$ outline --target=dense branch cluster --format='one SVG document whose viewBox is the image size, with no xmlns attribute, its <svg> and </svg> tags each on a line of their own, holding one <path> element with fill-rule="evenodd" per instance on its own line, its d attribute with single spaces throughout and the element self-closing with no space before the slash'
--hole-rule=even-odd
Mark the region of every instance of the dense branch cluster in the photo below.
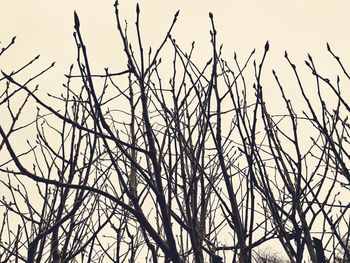
<svg viewBox="0 0 350 263">
<path fill-rule="evenodd" d="M 0 112 L 6 122 L 0 124 L 0 180 L 3 197 L 0 201 L 0 262 L 217 262 L 348 262 L 350 257 L 349 240 L 349 202 L 343 197 L 349 194 L 350 187 L 349 100 L 342 93 L 342 77 L 346 82 L 350 77 L 340 59 L 327 44 L 328 51 L 341 71 L 334 82 L 319 72 L 311 56 L 305 62 L 314 78 L 315 87 L 305 87 L 296 67 L 286 52 L 285 59 L 290 68 L 290 81 L 284 84 L 273 70 L 275 97 L 285 105 L 278 114 L 272 113 L 265 99 L 262 76 L 271 73 L 263 66 L 269 51 L 268 41 L 260 55 L 253 51 L 242 64 L 235 54 L 233 60 L 225 60 L 219 45 L 213 15 L 208 15 L 211 22 L 211 47 L 206 65 L 198 66 L 193 58 L 194 45 L 186 52 L 170 34 L 180 13 L 177 12 L 164 39 L 154 51 L 144 49 L 140 28 L 140 8 L 136 7 L 136 44 L 129 40 L 128 31 L 122 22 L 116 1 L 115 8 L 117 30 L 123 44 L 127 64 L 124 71 L 112 73 L 107 68 L 102 75 L 91 72 L 91 64 L 81 31 L 78 15 L 74 15 L 75 38 L 77 49 L 77 62 L 69 69 L 61 96 L 51 95 L 49 100 L 42 99 L 33 83 L 43 74 L 52 68 L 53 64 L 25 81 L 17 77 L 40 58 L 35 58 L 20 68 L 1 74 Z M 19 150 L 15 140 L 28 131 L 34 131 L 35 137 Z M 23 111 L 34 104 L 37 108 L 35 118 L 22 120 Z M 302 96 L 303 101 L 294 102 L 286 95 L 291 87 Z M 0 51 L 0 60 L 15 43 L 14 39 Z M 160 59 L 164 48 L 172 50 L 173 57 Z M 58 102 L 61 107 L 52 106 L 50 100 Z M 278 248 L 269 254 L 270 247 Z M 167 63 L 167 71 L 161 68 Z M 308 95 L 311 90 L 316 96 Z"/>
</svg>

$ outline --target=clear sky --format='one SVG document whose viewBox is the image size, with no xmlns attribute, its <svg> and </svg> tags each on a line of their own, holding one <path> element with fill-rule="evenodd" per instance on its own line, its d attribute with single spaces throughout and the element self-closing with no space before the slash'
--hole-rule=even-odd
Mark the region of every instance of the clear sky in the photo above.
<svg viewBox="0 0 350 263">
<path fill-rule="evenodd" d="M 345 65 L 350 67 L 349 46 L 350 48 L 349 19 L 350 1 L 308 0 L 283 1 L 279 0 L 216 1 L 208 0 L 175 1 L 165 0 L 140 0 L 142 32 L 145 47 L 152 45 L 154 49 L 162 40 L 176 11 L 180 9 L 180 15 L 172 35 L 176 38 L 179 45 L 188 51 L 192 41 L 196 41 L 196 49 L 194 57 L 201 63 L 205 63 L 211 56 L 210 37 L 209 33 L 210 27 L 209 12 L 213 12 L 218 34 L 218 42 L 224 44 L 223 52 L 225 59 L 232 62 L 233 52 L 237 52 L 239 60 L 243 61 L 253 49 L 257 49 L 256 59 L 260 58 L 266 41 L 269 40 L 271 48 L 266 63 L 263 85 L 274 94 L 278 89 L 270 71 L 274 68 L 284 83 L 291 83 L 292 73 L 283 56 L 286 49 L 301 72 L 306 87 L 314 91 L 314 79 L 304 63 L 308 53 L 312 54 L 319 69 L 327 74 L 328 79 L 334 80 L 341 71 L 326 49 L 326 42 L 330 43 L 335 52 L 341 57 Z M 0 42 L 7 43 L 13 35 L 17 35 L 17 45 L 0 59 L 0 67 L 8 72 L 22 65 L 38 54 L 41 54 L 40 61 L 28 69 L 28 75 L 36 73 L 56 60 L 55 68 L 36 81 L 41 84 L 42 97 L 48 92 L 59 92 L 65 79 L 63 74 L 67 72 L 70 65 L 76 61 L 76 49 L 73 37 L 73 11 L 77 12 L 80 18 L 81 28 L 94 73 L 102 73 L 107 66 L 113 73 L 126 69 L 125 57 L 119 36 L 116 29 L 113 0 L 99 1 L 86 0 L 60 1 L 34 0 L 30 1 L 16 0 L 0 0 Z M 120 0 L 121 18 L 127 20 L 131 40 L 135 35 L 135 9 L 137 0 Z M 278 111 L 283 104 L 277 105 L 274 96 L 265 96 L 267 101 L 272 100 L 271 107 Z M 288 88 L 287 95 L 296 96 L 293 86 Z M 165 52 L 161 55 L 169 60 L 173 55 Z M 343 95 L 350 97 L 350 90 L 344 90 Z"/>
<path fill-rule="evenodd" d="M 213 12 L 218 34 L 218 43 L 224 43 L 223 53 L 226 60 L 231 61 L 235 50 L 241 63 L 253 49 L 257 49 L 256 59 L 260 58 L 265 43 L 268 39 L 271 47 L 266 64 L 263 82 L 266 86 L 274 86 L 272 90 L 276 92 L 276 84 L 270 71 L 274 68 L 283 82 L 290 82 L 292 76 L 290 68 L 283 56 L 286 49 L 301 73 L 304 83 L 310 83 L 311 91 L 314 86 L 314 79 L 304 63 L 308 53 L 312 54 L 319 70 L 328 74 L 329 79 L 334 80 L 341 71 L 335 61 L 326 50 L 326 42 L 330 43 L 333 49 L 342 59 L 345 66 L 350 65 L 349 46 L 350 48 L 349 21 L 350 1 L 342 0 L 337 1 L 325 0 L 298 0 L 290 1 L 272 0 L 222 1 L 203 0 L 179 1 L 161 0 L 140 0 L 142 32 L 145 47 L 152 45 L 154 49 L 162 40 L 176 11 L 180 9 L 180 15 L 172 35 L 176 38 L 179 45 L 188 51 L 192 41 L 196 41 L 195 57 L 199 63 L 204 63 L 211 57 L 210 37 L 209 33 L 210 27 L 209 12 Z M 70 65 L 76 61 L 76 49 L 73 37 L 73 11 L 77 12 L 80 18 L 81 28 L 94 73 L 103 73 L 106 67 L 114 72 L 126 69 L 125 57 L 119 36 L 116 29 L 113 0 L 99 1 L 86 0 L 60 1 L 34 0 L 30 1 L 14 0 L 0 0 L 0 41 L 7 43 L 13 35 L 17 36 L 17 45 L 0 60 L 0 67 L 4 70 L 10 71 L 22 65 L 37 54 L 41 54 L 40 62 L 28 69 L 28 77 L 56 60 L 55 68 L 38 80 L 45 92 L 60 88 L 65 79 L 63 74 L 67 72 Z M 121 17 L 128 21 L 129 34 L 130 40 L 135 36 L 135 9 L 137 0 L 120 0 Z M 165 51 L 162 55 L 170 60 L 172 55 Z M 294 97 L 293 86 L 286 91 Z M 345 90 L 343 94 L 350 97 L 350 91 Z M 267 100 L 274 100 L 273 96 L 267 96 Z"/>
<path fill-rule="evenodd" d="M 312 0 L 296 0 L 290 1 L 272 0 L 224 1 L 194 0 L 188 1 L 148 0 L 139 2 L 141 7 L 144 37 L 151 43 L 156 44 L 170 23 L 173 15 L 178 8 L 182 11 L 173 35 L 184 45 L 189 45 L 193 39 L 197 42 L 198 52 L 204 52 L 209 44 L 209 33 L 210 26 L 208 16 L 209 11 L 213 12 L 219 33 L 219 42 L 224 43 L 226 54 L 231 54 L 235 50 L 245 56 L 252 48 L 262 48 L 266 40 L 270 40 L 271 48 L 271 55 L 282 56 L 285 49 L 296 56 L 301 62 L 307 52 L 313 53 L 317 56 L 326 55 L 324 42 L 329 41 L 340 54 L 347 56 L 350 39 L 348 30 L 350 1 Z M 75 59 L 75 49 L 72 36 L 73 28 L 73 13 L 75 9 L 80 16 L 82 27 L 91 55 L 98 57 L 95 66 L 102 68 L 111 65 L 117 65 L 111 54 L 120 52 L 120 42 L 115 29 L 115 21 L 113 5 L 114 1 L 70 0 L 57 1 L 35 0 L 30 1 L 16 0 L 1 0 L 0 17 L 0 40 L 4 42 L 13 35 L 18 35 L 18 41 L 15 57 L 11 55 L 11 63 L 37 53 L 42 54 L 43 61 L 57 61 L 57 68 L 62 70 Z M 120 5 L 123 17 L 129 21 L 130 28 L 134 27 L 135 9 L 136 0 L 121 0 Z"/>
</svg>

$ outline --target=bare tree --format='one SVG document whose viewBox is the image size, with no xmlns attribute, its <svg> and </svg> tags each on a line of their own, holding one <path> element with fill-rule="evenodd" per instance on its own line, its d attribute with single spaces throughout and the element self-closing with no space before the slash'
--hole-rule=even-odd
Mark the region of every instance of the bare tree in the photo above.
<svg viewBox="0 0 350 263">
<path fill-rule="evenodd" d="M 291 69 L 291 78 L 288 84 L 281 82 L 277 71 L 271 71 L 276 83 L 272 88 L 286 107 L 274 114 L 267 103 L 263 75 L 267 74 L 265 64 L 270 47 L 268 41 L 260 55 L 253 50 L 242 63 L 235 53 L 232 61 L 223 58 L 213 14 L 209 13 L 212 50 L 207 55 L 207 63 L 200 66 L 193 57 L 195 43 L 187 52 L 171 34 L 180 13 L 176 13 L 161 43 L 155 48 L 145 49 L 141 33 L 140 8 L 136 6 L 135 43 L 129 40 L 130 28 L 123 24 L 117 0 L 115 6 L 116 27 L 122 43 L 127 62 L 123 71 L 111 72 L 107 67 L 103 73 L 93 73 L 79 18 L 74 14 L 74 34 L 77 50 L 77 62 L 70 67 L 61 95 L 50 94 L 46 99 L 37 93 L 38 86 L 33 83 L 55 64 L 49 66 L 26 81 L 18 80 L 17 76 L 40 57 L 35 58 L 20 69 L 2 73 L 1 113 L 9 117 L 9 125 L 1 124 L 1 156 L 5 156 L 0 166 L 2 187 L 6 193 L 0 202 L 2 211 L 0 248 L 1 262 L 196 262 L 305 262 L 326 262 L 349 258 L 349 205 L 340 199 L 349 192 L 350 177 L 348 167 L 349 159 L 348 122 L 349 104 L 342 94 L 340 76 L 336 77 L 335 84 L 317 70 L 311 55 L 305 63 L 315 78 L 315 90 L 306 89 L 296 67 L 286 52 L 285 59 Z M 27 148 L 21 151 L 16 148 L 15 135 L 29 130 L 36 136 L 28 139 Z M 35 117 L 22 125 L 17 124 L 25 108 L 29 109 L 34 103 L 37 109 Z M 287 96 L 289 88 L 299 91 L 304 100 L 296 106 Z M 342 76 L 350 80 L 344 65 L 327 44 L 327 49 L 342 71 Z M 278 243 L 278 254 L 263 252 L 263 248 Z M 171 49 L 174 55 L 170 58 L 161 57 L 163 49 Z M 14 43 L 14 39 L 0 52 L 0 58 Z M 172 71 L 164 74 L 164 64 L 172 65 Z M 306 92 L 315 92 L 314 98 Z"/>
</svg>

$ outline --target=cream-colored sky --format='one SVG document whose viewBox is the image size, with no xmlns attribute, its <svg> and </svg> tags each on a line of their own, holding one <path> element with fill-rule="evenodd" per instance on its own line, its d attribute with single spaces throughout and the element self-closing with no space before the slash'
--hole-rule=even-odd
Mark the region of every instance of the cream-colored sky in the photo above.
<svg viewBox="0 0 350 263">
<path fill-rule="evenodd" d="M 325 0 L 298 0 L 292 1 L 270 0 L 229 1 L 195 0 L 188 1 L 152 0 L 137 1 L 133 0 L 120 0 L 121 17 L 128 20 L 131 37 L 134 32 L 135 10 L 136 3 L 140 2 L 142 30 L 145 48 L 150 44 L 155 47 L 159 44 L 168 28 L 176 11 L 180 9 L 180 15 L 173 34 L 178 44 L 189 51 L 191 41 L 196 40 L 195 58 L 200 62 L 205 62 L 211 55 L 208 11 L 213 12 L 218 33 L 218 43 L 224 43 L 224 58 L 232 62 L 233 52 L 236 51 L 241 63 L 255 47 L 258 51 L 255 59 L 260 59 L 266 39 L 270 41 L 270 49 L 263 77 L 263 86 L 273 95 L 265 97 L 269 108 L 279 112 L 284 106 L 271 73 L 272 68 L 276 70 L 283 83 L 288 83 L 287 92 L 297 103 L 301 93 L 296 92 L 295 79 L 283 56 L 285 49 L 289 52 L 290 56 L 301 72 L 303 80 L 310 92 L 315 92 L 314 79 L 303 62 L 308 52 L 312 54 L 317 65 L 332 81 L 341 71 L 326 49 L 326 42 L 329 42 L 345 64 L 350 66 L 350 37 L 348 32 L 350 1 L 342 0 L 337 1 Z M 60 1 L 34 0 L 30 1 L 16 0 L 0 0 L 0 39 L 4 44 L 14 35 L 18 36 L 16 46 L 0 59 L 0 68 L 8 72 L 25 63 L 36 55 L 41 54 L 40 61 L 27 70 L 28 76 L 33 75 L 56 60 L 55 69 L 38 79 L 44 100 L 47 92 L 59 94 L 65 81 L 63 74 L 67 72 L 70 65 L 76 61 L 76 49 L 73 38 L 73 13 L 75 9 L 80 18 L 81 28 L 88 50 L 93 71 L 101 74 L 106 66 L 112 71 L 123 71 L 126 67 L 120 39 L 116 30 L 113 4 L 115 0 L 97 1 L 88 0 Z M 172 59 L 171 54 L 162 53 L 165 58 Z M 350 91 L 344 90 L 343 95 L 349 97 Z M 276 101 L 274 93 L 279 97 Z M 19 78 L 26 77 L 23 73 Z"/>
<path fill-rule="evenodd" d="M 208 12 L 213 11 L 219 33 L 219 41 L 224 43 L 226 54 L 231 54 L 235 50 L 244 55 L 254 48 L 261 48 L 267 39 L 271 42 L 271 54 L 282 56 L 285 48 L 300 59 L 308 52 L 313 52 L 318 56 L 325 55 L 325 42 L 329 41 L 339 53 L 346 56 L 349 43 L 349 35 L 347 31 L 349 22 L 348 12 L 350 5 L 350 1 L 310 0 L 284 1 L 278 0 L 220 1 L 198 0 L 186 1 L 154 0 L 140 1 L 145 37 L 152 43 L 158 43 L 159 38 L 169 25 L 172 16 L 178 8 L 182 10 L 179 19 L 174 35 L 182 44 L 188 44 L 195 39 L 198 44 L 198 53 L 205 51 L 208 46 L 210 24 L 209 26 Z M 98 57 L 95 66 L 101 68 L 116 63 L 113 54 L 119 53 L 117 46 L 120 42 L 115 31 L 113 1 L 73 0 L 54 1 L 38 0 L 29 1 L 17 0 L 1 0 L 0 19 L 0 40 L 5 41 L 13 35 L 18 35 L 18 43 L 16 49 L 16 54 L 11 56 L 11 64 L 20 61 L 33 54 L 40 53 L 44 61 L 57 61 L 57 65 L 60 69 L 73 61 L 75 57 L 75 49 L 72 36 L 73 28 L 73 10 L 77 11 L 81 18 L 81 23 L 91 55 Z M 129 20 L 130 29 L 134 25 L 133 20 L 136 0 L 121 1 L 122 16 Z"/>
<path fill-rule="evenodd" d="M 224 44 L 224 59 L 232 62 L 233 52 L 236 51 L 241 63 L 255 47 L 258 51 L 255 59 L 260 59 L 266 39 L 270 41 L 270 50 L 266 64 L 263 82 L 264 86 L 275 86 L 269 90 L 278 91 L 270 70 L 275 69 L 283 82 L 295 85 L 294 77 L 283 56 L 285 49 L 289 52 L 290 56 L 301 72 L 304 83 L 310 84 L 310 91 L 314 91 L 313 78 L 304 63 L 307 53 L 311 53 L 318 67 L 333 81 L 341 71 L 326 49 L 326 42 L 330 43 L 345 65 L 350 67 L 350 58 L 349 54 L 350 38 L 348 31 L 350 2 L 345 0 L 334 1 L 328 0 L 298 0 L 292 1 L 270 0 L 229 1 L 193 0 L 189 1 L 151 0 L 137 1 L 131 0 L 120 1 L 121 18 L 128 20 L 131 39 L 134 32 L 135 10 L 136 3 L 140 2 L 142 31 L 145 47 L 151 44 L 155 48 L 160 43 L 172 20 L 174 13 L 180 8 L 180 16 L 172 35 L 176 38 L 179 45 L 189 51 L 191 41 L 196 40 L 195 58 L 204 64 L 211 55 L 209 29 L 210 31 L 209 11 L 213 12 L 218 33 L 218 42 Z M 36 55 L 41 54 L 40 62 L 33 66 L 27 71 L 29 76 L 56 61 L 55 69 L 36 81 L 41 84 L 43 94 L 61 89 L 61 83 L 65 81 L 63 74 L 67 72 L 70 65 L 76 61 L 76 49 L 73 38 L 73 13 L 75 9 L 79 16 L 84 39 L 88 49 L 90 60 L 94 73 L 102 73 L 107 66 L 111 71 L 120 71 L 126 68 L 122 45 L 115 26 L 114 0 L 98 1 L 87 0 L 61 1 L 34 0 L 30 1 L 14 0 L 1 0 L 0 17 L 0 39 L 4 44 L 14 35 L 18 36 L 16 46 L 0 59 L 0 67 L 8 72 L 23 64 Z M 295 96 L 293 86 L 287 88 L 287 93 Z M 164 57 L 171 61 L 171 54 L 162 53 Z M 274 96 L 266 96 L 268 100 L 274 100 Z M 350 91 L 344 91 L 344 95 L 350 96 Z M 279 105 L 270 105 L 277 110 Z"/>
</svg>

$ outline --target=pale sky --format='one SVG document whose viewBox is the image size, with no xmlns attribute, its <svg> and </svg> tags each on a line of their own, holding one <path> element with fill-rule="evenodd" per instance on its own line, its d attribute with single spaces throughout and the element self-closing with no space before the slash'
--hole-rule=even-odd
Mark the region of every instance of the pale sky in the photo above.
<svg viewBox="0 0 350 263">
<path fill-rule="evenodd" d="M 209 11 L 213 12 L 219 35 L 218 41 L 224 44 L 224 51 L 230 55 L 235 51 L 243 56 L 247 55 L 253 48 L 262 49 L 266 40 L 270 40 L 271 50 L 271 56 L 277 56 L 282 57 L 286 49 L 302 63 L 306 53 L 310 52 L 321 59 L 321 56 L 327 57 L 325 46 L 327 40 L 340 55 L 347 56 L 350 39 L 348 32 L 350 1 L 311 0 L 283 1 L 279 0 L 217 1 L 201 0 L 181 1 L 159 0 L 139 1 L 141 9 L 144 38 L 153 44 L 157 44 L 171 22 L 173 14 L 179 9 L 181 10 L 178 22 L 173 34 L 179 42 L 188 47 L 192 40 L 196 41 L 199 53 L 205 52 L 209 45 L 209 32 L 210 26 L 208 16 Z M 95 62 L 97 69 L 102 69 L 107 66 L 118 65 L 112 54 L 120 52 L 120 40 L 116 32 L 113 1 L 94 1 L 90 0 L 58 1 L 36 0 L 29 1 L 17 0 L 1 0 L 0 19 L 0 40 L 4 42 L 14 35 L 19 36 L 15 54 L 4 58 L 11 59 L 6 63 L 14 63 L 22 61 L 33 54 L 42 54 L 42 62 L 57 61 L 57 70 L 62 70 L 75 60 L 75 49 L 72 36 L 73 30 L 73 11 L 76 10 L 80 17 L 82 28 L 90 54 L 97 58 Z M 130 29 L 134 29 L 135 7 L 137 1 L 131 0 L 126 1 L 120 0 L 121 16 L 128 20 Z"/>
<path fill-rule="evenodd" d="M 233 63 L 233 51 L 237 52 L 239 60 L 243 62 L 253 49 L 257 48 L 256 59 L 260 59 L 266 40 L 270 41 L 270 49 L 266 62 L 263 85 L 274 94 L 279 91 L 270 71 L 274 68 L 283 82 L 294 83 L 290 81 L 293 75 L 283 56 L 286 49 L 299 70 L 303 81 L 310 90 L 314 90 L 314 79 L 304 63 L 308 52 L 312 55 L 317 66 L 329 79 L 334 80 L 341 71 L 335 61 L 326 50 L 326 42 L 330 43 L 333 49 L 342 59 L 345 66 L 350 65 L 350 37 L 348 33 L 350 1 L 310 0 L 283 1 L 279 0 L 218 1 L 206 0 L 177 1 L 163 0 L 126 1 L 120 0 L 120 8 L 121 20 L 128 20 L 129 36 L 131 40 L 135 35 L 135 4 L 139 2 L 141 10 L 141 27 L 145 50 L 151 44 L 154 50 L 164 37 L 176 11 L 180 10 L 178 21 L 172 34 L 182 48 L 189 52 L 192 41 L 196 41 L 195 57 L 202 66 L 210 58 L 211 52 L 209 31 L 211 27 L 208 13 L 213 12 L 218 34 L 218 44 L 224 43 L 223 55 L 225 59 Z M 10 71 L 22 65 L 38 54 L 41 54 L 40 61 L 28 69 L 28 76 L 33 75 L 55 61 L 55 68 L 37 80 L 44 94 L 55 91 L 59 92 L 65 79 L 63 74 L 67 72 L 70 65 L 76 62 L 76 49 L 73 37 L 73 15 L 74 9 L 79 15 L 83 37 L 88 50 L 93 73 L 102 73 L 107 66 L 111 72 L 126 70 L 126 65 L 120 38 L 116 29 L 113 0 L 99 1 L 86 0 L 60 1 L 34 0 L 30 1 L 14 0 L 1 0 L 0 17 L 0 40 L 6 44 L 13 35 L 17 35 L 17 44 L 0 61 L 0 67 L 4 70 Z M 166 48 L 162 55 L 170 61 L 173 53 L 166 53 Z M 288 88 L 287 93 L 294 97 L 293 87 Z M 274 100 L 274 96 L 266 96 L 267 101 Z M 345 90 L 344 95 L 350 97 L 350 91 Z M 277 112 L 279 106 L 274 103 L 270 107 L 276 107 Z"/>
<path fill-rule="evenodd" d="M 189 51 L 192 41 L 196 41 L 195 57 L 202 66 L 211 57 L 211 51 L 209 31 L 211 27 L 208 13 L 213 12 L 218 34 L 218 44 L 224 43 L 223 54 L 226 60 L 233 62 L 233 51 L 237 52 L 239 61 L 243 62 L 254 48 L 257 48 L 256 59 L 260 59 L 266 40 L 270 41 L 270 49 L 266 62 L 263 85 L 272 96 L 264 96 L 273 111 L 280 112 L 280 106 L 284 108 L 282 100 L 275 100 L 275 94 L 280 95 L 271 73 L 272 68 L 276 70 L 282 82 L 290 85 L 286 91 L 297 103 L 301 95 L 295 92 L 295 79 L 283 56 L 285 49 L 300 71 L 303 83 L 311 92 L 315 92 L 314 79 L 304 63 L 308 53 L 312 54 L 317 67 L 333 81 L 341 71 L 335 61 L 326 50 L 326 42 L 330 43 L 333 49 L 342 59 L 345 66 L 350 65 L 350 35 L 348 31 L 349 19 L 350 1 L 312 0 L 297 0 L 293 1 L 267 0 L 230 1 L 194 0 L 189 1 L 151 0 L 138 1 L 132 0 L 121 0 L 119 6 L 122 20 L 127 20 L 130 40 L 135 36 L 135 3 L 139 2 L 141 10 L 141 28 L 145 50 L 151 44 L 155 50 L 164 37 L 176 11 L 180 9 L 180 15 L 172 34 L 180 46 Z M 0 41 L 5 44 L 15 35 L 17 36 L 16 46 L 0 58 L 0 68 L 8 72 L 23 65 L 37 54 L 41 54 L 40 60 L 26 71 L 29 77 L 55 61 L 55 68 L 37 80 L 43 97 L 47 92 L 59 94 L 62 88 L 62 83 L 66 81 L 63 74 L 67 72 L 70 65 L 76 62 L 76 49 L 73 37 L 73 11 L 77 12 L 80 18 L 81 29 L 88 51 L 93 72 L 102 74 L 107 66 L 111 72 L 126 70 L 125 56 L 116 27 L 114 11 L 114 0 L 98 1 L 87 0 L 61 1 L 34 0 L 30 1 L 16 0 L 0 0 Z M 165 53 L 161 54 L 171 62 L 172 54 Z M 350 97 L 350 90 L 346 88 L 342 95 Z M 19 78 L 26 77 L 23 73 Z"/>
</svg>

